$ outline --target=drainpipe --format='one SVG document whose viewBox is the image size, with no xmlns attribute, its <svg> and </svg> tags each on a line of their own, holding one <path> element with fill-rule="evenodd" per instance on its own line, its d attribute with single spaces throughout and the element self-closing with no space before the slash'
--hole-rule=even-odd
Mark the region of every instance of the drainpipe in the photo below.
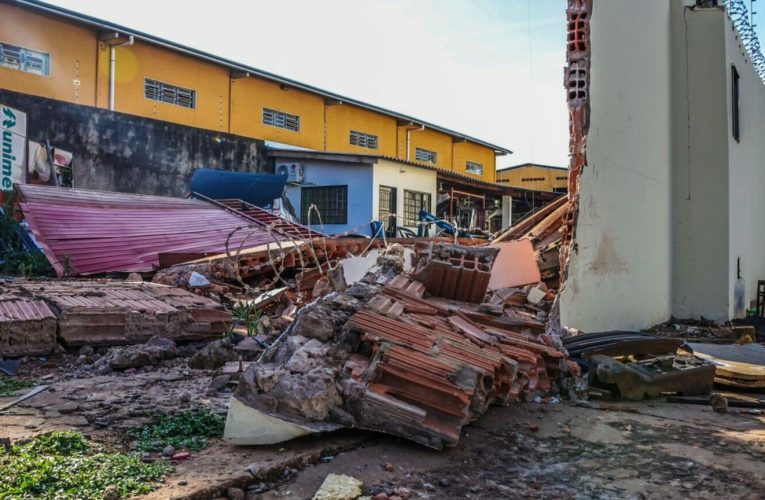
<svg viewBox="0 0 765 500">
<path fill-rule="evenodd" d="M 116 47 L 131 46 L 134 44 L 134 36 L 130 35 L 127 40 L 121 43 L 114 44 L 110 44 L 110 66 L 109 89 L 109 111 L 115 111 L 115 91 L 116 69 Z"/>
<path fill-rule="evenodd" d="M 407 128 L 406 142 L 406 160 L 410 162 L 411 153 L 411 149 L 410 145 L 411 145 L 410 133 L 413 131 L 417 131 L 424 130 L 426 126 L 422 125 L 421 124 L 420 128 L 413 129 L 409 128 Z"/>
</svg>

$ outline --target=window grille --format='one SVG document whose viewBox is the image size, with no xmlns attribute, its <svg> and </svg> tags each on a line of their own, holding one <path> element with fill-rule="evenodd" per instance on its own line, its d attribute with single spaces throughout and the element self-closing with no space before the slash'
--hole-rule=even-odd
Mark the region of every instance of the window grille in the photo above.
<svg viewBox="0 0 765 500">
<path fill-rule="evenodd" d="M 298 132 L 300 129 L 300 118 L 298 115 L 294 115 L 268 108 L 263 108 L 263 113 L 262 118 L 263 124 Z"/>
<path fill-rule="evenodd" d="M 350 144 L 361 147 L 372 149 L 378 149 L 378 136 L 357 131 L 351 130 L 350 133 Z"/>
<path fill-rule="evenodd" d="M 479 175 L 483 175 L 483 164 L 467 161 L 466 164 L 466 169 L 467 173 Z"/>
<path fill-rule="evenodd" d="M 416 148 L 415 155 L 416 160 L 426 162 L 433 163 L 437 163 L 437 154 L 436 152 L 420 148 Z"/>
<path fill-rule="evenodd" d="M 524 182 L 528 182 L 543 181 L 546 179 L 543 177 L 536 177 L 532 178 L 522 178 L 521 181 Z"/>
<path fill-rule="evenodd" d="M 145 81 L 145 98 L 148 99 L 175 105 L 192 109 L 195 108 L 196 100 L 196 91 L 191 89 L 184 88 L 147 78 Z"/>
<path fill-rule="evenodd" d="M 0 66 L 22 71 L 42 76 L 50 76 L 51 65 L 50 62 L 50 54 L 0 42 Z"/>
<path fill-rule="evenodd" d="M 417 226 L 419 219 L 419 214 L 420 210 L 431 211 L 431 196 L 429 193 L 425 193 L 406 190 L 404 192 L 404 226 L 411 227 Z"/>
<path fill-rule="evenodd" d="M 301 219 L 303 224 L 309 224 L 308 216 L 310 204 L 314 204 L 318 210 L 323 224 L 347 224 L 347 185 L 341 186 L 303 187 L 301 190 Z M 314 210 L 311 214 L 311 224 L 315 225 L 319 223 L 319 218 Z"/>
</svg>

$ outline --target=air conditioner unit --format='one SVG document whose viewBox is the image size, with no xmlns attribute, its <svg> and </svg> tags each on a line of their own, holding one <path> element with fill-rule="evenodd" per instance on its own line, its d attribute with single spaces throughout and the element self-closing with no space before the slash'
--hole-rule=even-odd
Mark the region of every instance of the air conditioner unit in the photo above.
<svg viewBox="0 0 765 500">
<path fill-rule="evenodd" d="M 287 182 L 294 183 L 302 183 L 304 178 L 303 168 L 300 163 L 280 163 L 276 165 L 276 175 L 287 175 Z"/>
</svg>

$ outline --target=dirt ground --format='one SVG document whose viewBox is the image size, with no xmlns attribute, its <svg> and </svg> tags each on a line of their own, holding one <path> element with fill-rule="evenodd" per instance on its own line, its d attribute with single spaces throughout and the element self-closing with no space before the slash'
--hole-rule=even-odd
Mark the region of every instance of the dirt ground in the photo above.
<svg viewBox="0 0 765 500">
<path fill-rule="evenodd" d="M 360 431 L 342 431 L 267 447 L 237 447 L 215 439 L 208 448 L 175 465 L 175 472 L 149 498 L 214 498 L 225 494 L 228 487 L 242 488 L 249 499 L 311 498 L 328 473 L 351 475 L 363 481 L 365 495 L 410 493 L 412 498 L 764 498 L 765 487 L 761 466 L 765 459 L 765 416 L 732 409 L 726 414 L 715 413 L 709 406 L 679 405 L 657 400 L 639 403 L 592 402 L 589 408 L 566 403 L 524 403 L 493 409 L 476 423 L 466 427 L 458 447 L 438 452 L 396 438 Z M 184 357 L 163 361 L 155 366 L 97 376 L 79 370 L 73 355 L 45 362 L 28 361 L 20 373 L 52 386 L 46 391 L 0 414 L 1 436 L 16 440 L 57 429 L 76 429 L 96 440 L 128 448 L 125 429 L 148 421 L 147 412 L 174 412 L 203 407 L 224 415 L 231 388 L 211 395 L 207 388 L 215 372 L 189 369 Z"/>
</svg>

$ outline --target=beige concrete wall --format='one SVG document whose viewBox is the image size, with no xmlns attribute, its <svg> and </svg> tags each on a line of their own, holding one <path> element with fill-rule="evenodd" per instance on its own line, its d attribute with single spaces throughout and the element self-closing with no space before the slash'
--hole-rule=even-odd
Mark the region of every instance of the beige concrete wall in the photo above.
<svg viewBox="0 0 765 500">
<path fill-rule="evenodd" d="M 397 188 L 396 211 L 399 217 L 399 225 L 403 225 L 404 203 L 404 190 L 423 192 L 431 194 L 431 212 L 435 211 L 437 188 L 437 172 L 432 169 L 416 167 L 387 160 L 380 159 L 374 167 L 373 172 L 373 216 L 376 217 L 379 213 L 379 189 L 381 185 Z M 416 232 L 417 227 L 408 227 Z"/>
<path fill-rule="evenodd" d="M 673 51 L 673 249 L 673 316 L 681 318 L 694 318 L 727 319 L 729 306 L 728 199 L 728 145 L 730 137 L 727 116 L 729 102 L 726 86 L 725 43 L 723 27 L 725 13 L 719 8 L 708 9 L 688 8 L 683 0 L 672 0 Z"/>
<path fill-rule="evenodd" d="M 737 258 L 741 259 L 742 276 L 745 282 L 743 298 L 744 307 L 748 307 L 749 301 L 755 299 L 757 280 L 765 279 L 765 185 L 765 86 L 753 69 L 745 50 L 734 30 L 730 19 L 725 16 L 722 21 L 725 41 L 726 65 L 722 68 L 725 85 L 725 103 L 728 125 L 724 135 L 728 142 L 729 180 L 729 239 L 730 251 L 727 265 L 729 308 L 730 317 L 741 315 L 742 311 L 736 311 L 736 295 L 735 291 Z M 740 78 L 739 84 L 740 90 L 740 141 L 736 142 L 731 135 L 731 65 L 735 66 Z"/>
<path fill-rule="evenodd" d="M 668 0 L 594 0 L 591 28 L 591 116 L 587 152 L 588 164 L 581 177 L 580 209 L 576 238 L 577 247 L 571 258 L 568 281 L 561 296 L 561 318 L 564 325 L 590 331 L 643 328 L 667 319 L 670 313 L 671 273 L 671 135 L 670 102 L 671 98 L 670 9 Z"/>
</svg>

